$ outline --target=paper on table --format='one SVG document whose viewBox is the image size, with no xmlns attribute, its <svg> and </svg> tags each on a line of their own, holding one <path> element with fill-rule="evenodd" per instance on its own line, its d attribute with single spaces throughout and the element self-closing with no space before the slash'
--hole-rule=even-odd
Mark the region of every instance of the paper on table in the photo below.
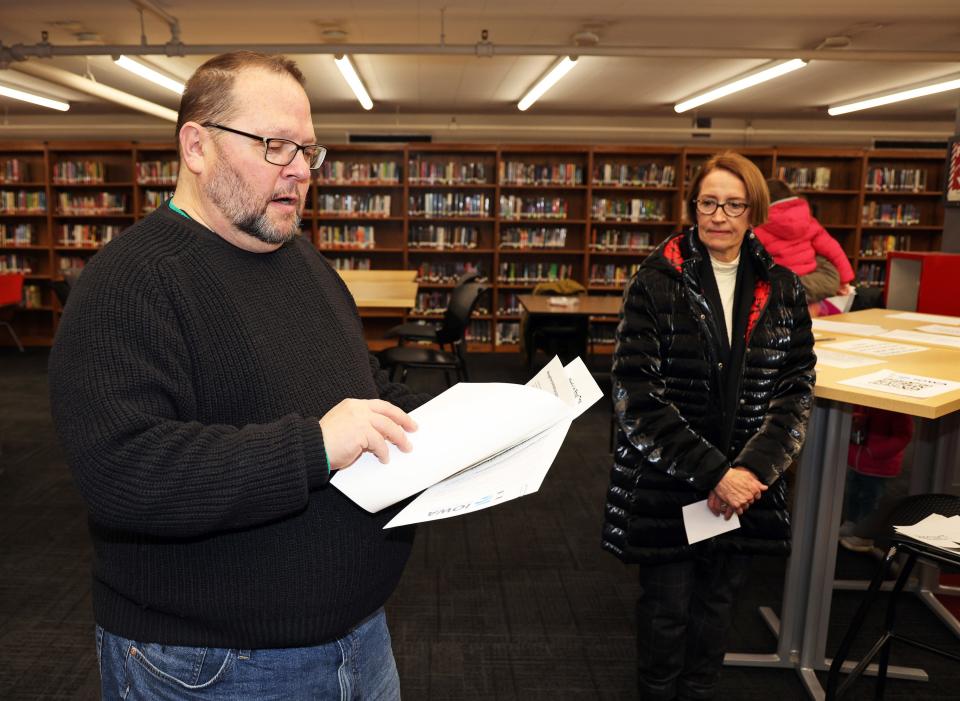
<svg viewBox="0 0 960 701">
<path fill-rule="evenodd" d="M 955 337 L 925 333 L 911 330 L 898 329 L 884 332 L 880 337 L 912 341 L 930 345 L 941 345 L 956 348 L 960 348 L 960 337 Z"/>
<path fill-rule="evenodd" d="M 831 321 L 820 318 L 813 318 L 812 323 L 813 331 L 829 331 L 835 333 L 860 336 L 871 336 L 879 334 L 884 331 L 883 327 L 876 325 Z"/>
<path fill-rule="evenodd" d="M 917 398 L 928 398 L 960 389 L 960 382 L 897 372 L 885 369 L 870 374 L 847 379 L 838 383 L 881 392 Z"/>
<path fill-rule="evenodd" d="M 532 387 L 506 383 L 459 383 L 410 413 L 419 425 L 418 432 L 409 435 L 414 449 L 406 454 L 389 443 L 389 463 L 383 464 L 371 453 L 365 453 L 349 468 L 338 471 L 330 483 L 367 511 L 376 512 L 425 489 L 445 478 L 501 452 L 545 430 L 571 414 L 570 408 L 558 397 Z"/>
<path fill-rule="evenodd" d="M 890 314 L 886 315 L 888 318 L 937 323 L 953 325 L 960 325 L 960 317 L 954 317 L 950 316 L 911 312 L 904 312 L 896 314 Z"/>
<path fill-rule="evenodd" d="M 738 516 L 735 512 L 729 520 L 712 513 L 707 505 L 707 499 L 681 507 L 688 543 L 693 544 L 739 528 L 740 524 Z"/>
<path fill-rule="evenodd" d="M 839 313 L 847 313 L 851 308 L 856 295 L 855 290 L 851 290 L 850 294 L 832 296 L 822 300 L 837 309 Z"/>
<path fill-rule="evenodd" d="M 824 366 L 840 368 L 850 368 L 867 366 L 886 362 L 882 360 L 870 358 L 865 358 L 861 356 L 829 350 L 825 348 L 816 349 L 817 366 Z"/>
<path fill-rule="evenodd" d="M 952 336 L 960 336 L 960 326 L 954 326 L 935 324 L 931 324 L 918 327 L 916 330 L 936 334 L 942 334 Z"/>
<path fill-rule="evenodd" d="M 930 350 L 922 346 L 895 343 L 872 339 L 856 339 L 832 343 L 820 348 L 836 349 L 855 352 L 878 357 L 886 357 Z M 818 358 L 823 350 L 817 349 Z"/>
<path fill-rule="evenodd" d="M 941 514 L 932 514 L 912 526 L 894 526 L 895 531 L 935 547 L 939 547 L 954 552 L 960 547 L 960 516 L 947 517 Z"/>
</svg>

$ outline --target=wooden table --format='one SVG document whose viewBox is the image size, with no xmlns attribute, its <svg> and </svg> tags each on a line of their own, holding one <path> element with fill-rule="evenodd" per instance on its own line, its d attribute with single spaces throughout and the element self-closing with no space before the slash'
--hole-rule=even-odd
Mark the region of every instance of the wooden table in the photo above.
<svg viewBox="0 0 960 701">
<path fill-rule="evenodd" d="M 814 672 L 828 670 L 831 662 L 826 656 L 826 641 L 834 583 L 837 542 L 842 509 L 853 403 L 891 410 L 921 418 L 910 492 L 948 491 L 957 482 L 960 448 L 960 389 L 924 400 L 846 386 L 839 381 L 884 369 L 960 381 L 960 350 L 926 344 L 927 351 L 883 358 L 884 364 L 845 369 L 818 366 L 815 404 L 799 466 L 793 512 L 793 549 L 788 564 L 780 619 L 769 608 L 760 610 L 778 638 L 777 652 L 771 655 L 727 654 L 725 664 L 796 669 L 812 699 L 824 699 L 824 692 Z M 932 322 L 892 319 L 895 310 L 868 310 L 827 317 L 824 321 L 879 325 L 888 330 L 912 329 Z M 915 593 L 960 636 L 958 624 L 934 596 L 937 586 L 928 572 Z M 927 675 L 921 670 L 890 666 L 890 676 L 924 681 Z M 833 342 L 859 338 L 827 331 L 817 331 L 822 348 Z M 884 339 L 896 343 L 923 345 L 912 341 Z M 849 662 L 845 672 L 856 663 Z"/>
<path fill-rule="evenodd" d="M 573 315 L 606 316 L 617 317 L 622 305 L 622 297 L 618 295 L 586 295 L 562 297 L 564 299 L 573 300 L 573 304 L 551 304 L 550 300 L 557 296 L 550 296 L 525 294 L 518 297 L 519 302 L 529 314 L 554 314 Z"/>
<path fill-rule="evenodd" d="M 415 306 L 418 287 L 416 280 L 417 270 L 344 270 L 339 272 L 354 298 L 358 308 L 365 312 L 374 313 L 378 310 L 391 311 L 395 316 L 398 310 L 409 309 Z"/>
</svg>

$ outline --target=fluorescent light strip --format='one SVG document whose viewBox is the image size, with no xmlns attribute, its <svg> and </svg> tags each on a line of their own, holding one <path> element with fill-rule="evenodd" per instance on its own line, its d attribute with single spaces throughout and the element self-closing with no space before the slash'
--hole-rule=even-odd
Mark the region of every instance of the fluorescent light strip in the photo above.
<svg viewBox="0 0 960 701">
<path fill-rule="evenodd" d="M 807 62 L 801 59 L 795 59 L 769 66 L 756 73 L 744 77 L 718 87 L 679 103 L 674 106 L 675 112 L 682 113 L 691 109 L 734 93 L 754 86 L 786 74 L 806 66 Z"/>
<path fill-rule="evenodd" d="M 56 110 L 61 111 L 68 111 L 70 107 L 68 103 L 43 97 L 4 85 L 0 85 L 0 95 Z"/>
<path fill-rule="evenodd" d="M 154 69 L 123 55 L 113 60 L 115 64 L 145 79 L 180 95 L 184 93 L 185 85 L 162 74 Z"/>
<path fill-rule="evenodd" d="M 363 108 L 366 110 L 372 109 L 373 103 L 363 83 L 347 55 L 343 55 L 335 58 L 335 62 L 343 77 L 350 87 Z"/>
<path fill-rule="evenodd" d="M 960 76 L 946 81 L 942 81 L 915 88 L 899 91 L 881 96 L 829 107 L 827 112 L 831 116 L 836 116 L 848 113 L 939 93 L 957 89 L 960 89 Z"/>
<path fill-rule="evenodd" d="M 578 58 L 567 56 L 560 61 L 531 89 L 526 94 L 517 104 L 517 108 L 521 111 L 525 111 L 573 68 L 577 65 Z"/>
</svg>

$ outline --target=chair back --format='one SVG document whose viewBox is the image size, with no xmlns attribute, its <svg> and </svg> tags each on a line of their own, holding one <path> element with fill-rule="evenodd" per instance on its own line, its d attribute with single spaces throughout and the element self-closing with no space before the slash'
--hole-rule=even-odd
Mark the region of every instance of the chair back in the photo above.
<svg viewBox="0 0 960 701">
<path fill-rule="evenodd" d="M 0 307 L 7 306 L 20 306 L 22 302 L 24 281 L 25 277 L 22 273 L 6 273 L 0 275 Z"/>
<path fill-rule="evenodd" d="M 452 291 L 441 325 L 437 330 L 437 341 L 441 344 L 459 343 L 464 337 L 469 324 L 470 318 L 480 296 L 486 289 L 485 285 L 475 282 L 468 282 L 456 286 Z"/>
</svg>

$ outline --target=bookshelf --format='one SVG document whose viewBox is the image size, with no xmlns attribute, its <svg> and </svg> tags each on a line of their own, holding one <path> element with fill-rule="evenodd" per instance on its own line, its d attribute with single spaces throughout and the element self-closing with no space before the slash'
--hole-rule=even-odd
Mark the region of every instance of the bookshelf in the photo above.
<svg viewBox="0 0 960 701">
<path fill-rule="evenodd" d="M 470 351 L 509 352 L 517 350 L 521 310 L 516 298 L 547 277 L 571 277 L 593 294 L 621 295 L 630 276 L 649 251 L 682 226 L 690 181 L 717 147 L 453 144 L 353 144 L 331 146 L 325 164 L 311 180 L 302 222 L 303 233 L 338 269 L 417 269 L 420 293 L 413 311 L 365 311 L 361 314 L 372 349 L 393 343 L 382 338 L 388 328 L 405 320 L 438 321 L 456 278 L 475 269 L 491 287 L 479 302 L 467 337 Z M 0 141 L 0 268 L 27 272 L 26 305 L 13 320 L 21 338 L 27 345 L 50 345 L 61 310 L 49 285 L 66 267 L 82 267 L 95 251 L 174 192 L 177 156 L 174 145 L 125 142 L 46 142 Z M 941 151 L 785 147 L 739 149 L 768 176 L 781 176 L 809 201 L 814 214 L 843 246 L 858 275 L 858 284 L 883 284 L 887 250 L 936 251 L 941 247 L 943 222 L 942 187 L 945 154 Z M 591 318 L 591 345 L 597 351 L 611 350 L 617 318 Z"/>
</svg>

